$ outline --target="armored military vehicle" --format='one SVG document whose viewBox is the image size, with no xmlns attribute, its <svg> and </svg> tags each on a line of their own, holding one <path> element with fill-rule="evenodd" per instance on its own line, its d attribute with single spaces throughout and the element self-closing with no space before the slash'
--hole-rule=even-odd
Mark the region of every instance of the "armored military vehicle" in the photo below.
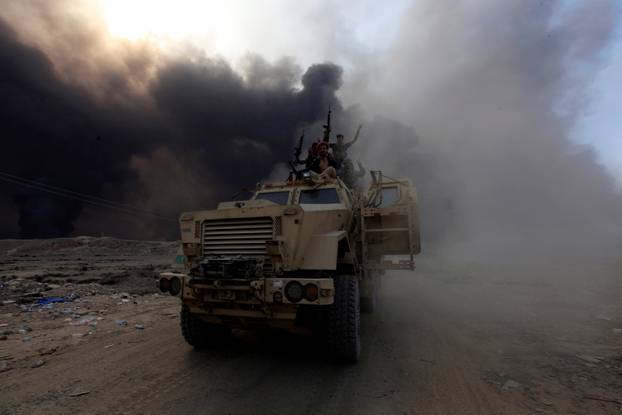
<svg viewBox="0 0 622 415">
<path fill-rule="evenodd" d="M 181 330 L 187 342 L 196 347 L 207 347 L 219 334 L 232 328 L 247 328 L 266 326 L 316 334 L 324 337 L 330 354 L 337 360 L 355 362 L 360 355 L 360 311 L 372 311 L 376 303 L 376 294 L 381 274 L 388 269 L 414 269 L 414 255 L 420 252 L 417 200 L 415 190 L 408 179 L 390 179 L 375 170 L 370 187 L 365 191 L 352 191 L 338 178 L 329 179 L 301 175 L 290 181 L 260 184 L 250 200 L 220 203 L 216 209 L 183 213 L 180 218 L 182 260 L 187 271 L 183 273 L 163 273 L 159 280 L 159 289 L 181 299 Z"/>
<path fill-rule="evenodd" d="M 395 179 L 384 176 L 378 171 L 371 171 L 371 184 L 365 191 L 349 188 L 333 170 L 331 175 L 317 174 L 309 169 L 311 152 L 305 161 L 300 160 L 304 136 L 304 132 L 294 152 L 294 161 L 290 162 L 291 172 L 287 181 L 260 184 L 249 200 L 222 202 L 215 209 L 183 213 L 180 218 L 181 244 L 178 261 L 185 265 L 185 273 L 162 273 L 159 279 L 159 290 L 181 298 L 181 332 L 188 343 L 197 348 L 206 347 L 232 328 L 249 328 L 265 326 L 315 334 L 323 336 L 333 359 L 349 362 L 358 360 L 360 352 L 360 312 L 371 312 L 375 308 L 381 276 L 386 269 L 414 269 L 414 256 L 420 252 L 419 222 L 417 196 L 409 179 Z M 322 142 L 330 143 L 330 113 L 329 109 Z M 298 170 L 298 165 L 305 165 L 306 169 Z"/>
</svg>

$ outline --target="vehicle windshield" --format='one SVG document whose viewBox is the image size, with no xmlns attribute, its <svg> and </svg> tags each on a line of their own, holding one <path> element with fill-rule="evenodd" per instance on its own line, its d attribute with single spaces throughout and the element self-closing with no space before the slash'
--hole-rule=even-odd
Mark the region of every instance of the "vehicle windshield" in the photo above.
<svg viewBox="0 0 622 415">
<path fill-rule="evenodd" d="M 341 203 L 339 196 L 335 188 L 323 188 L 325 189 L 307 190 L 300 191 L 299 204 L 336 204 Z"/>
<path fill-rule="evenodd" d="M 399 194 L 397 185 L 390 187 L 382 187 L 382 204 L 378 207 L 387 207 L 392 205 L 396 203 L 399 199 Z"/>
<path fill-rule="evenodd" d="M 257 193 L 255 200 L 267 200 L 279 205 L 287 205 L 289 198 L 289 191 L 277 191 L 275 192 L 265 192 Z"/>
</svg>

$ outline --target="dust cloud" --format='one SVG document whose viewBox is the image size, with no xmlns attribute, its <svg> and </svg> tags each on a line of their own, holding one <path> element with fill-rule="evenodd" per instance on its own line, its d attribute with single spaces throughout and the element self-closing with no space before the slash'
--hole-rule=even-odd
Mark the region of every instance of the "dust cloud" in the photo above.
<svg viewBox="0 0 622 415">
<path fill-rule="evenodd" d="M 469 1 L 417 1 L 402 18 L 397 38 L 381 68 L 368 74 L 370 88 L 358 97 L 365 106 L 400 122 L 384 120 L 365 132 L 370 138 L 360 154 L 369 166 L 381 160 L 386 173 L 415 177 L 421 199 L 425 249 L 455 257 L 519 265 L 619 261 L 622 250 L 622 199 L 609 172 L 598 162 L 592 148 L 571 141 L 570 134 L 577 120 L 586 109 L 590 84 L 601 67 L 616 24 L 613 1 L 586 2 L 570 6 L 560 1 L 521 2 Z"/>
</svg>

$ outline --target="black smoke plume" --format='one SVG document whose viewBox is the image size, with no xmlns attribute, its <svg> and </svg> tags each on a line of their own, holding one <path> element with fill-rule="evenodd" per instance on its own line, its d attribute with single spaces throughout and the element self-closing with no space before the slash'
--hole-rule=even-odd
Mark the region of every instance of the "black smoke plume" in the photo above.
<svg viewBox="0 0 622 415">
<path fill-rule="evenodd" d="M 319 64 L 309 67 L 302 76 L 300 88 L 295 86 L 298 68 L 287 60 L 271 64 L 256 56 L 248 57 L 247 74 L 241 75 L 223 60 L 211 59 L 197 53 L 187 59 L 168 59 L 156 65 L 149 51 L 139 54 L 121 71 L 117 69 L 100 70 L 96 84 L 105 86 L 95 91 L 80 83 L 64 80 L 45 51 L 22 42 L 7 23 L 0 22 L 0 134 L 3 148 L 0 154 L 0 171 L 50 185 L 129 204 L 176 217 L 181 210 L 204 208 L 244 187 L 251 186 L 270 173 L 275 163 L 290 159 L 293 139 L 301 127 L 321 120 L 330 104 L 337 112 L 341 108 L 335 94 L 341 85 L 342 70 L 334 64 Z M 57 237 L 77 233 L 104 234 L 139 238 L 176 236 L 176 224 L 147 217 L 131 217 L 95 207 L 86 209 L 84 203 L 12 183 L 2 182 L 2 211 L 17 210 L 19 228 L 3 220 L 0 229 L 0 237 Z"/>
</svg>

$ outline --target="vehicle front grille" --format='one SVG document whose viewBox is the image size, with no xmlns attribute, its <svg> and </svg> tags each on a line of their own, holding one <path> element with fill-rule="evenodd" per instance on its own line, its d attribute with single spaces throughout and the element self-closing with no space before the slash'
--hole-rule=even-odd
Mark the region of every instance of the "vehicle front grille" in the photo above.
<svg viewBox="0 0 622 415">
<path fill-rule="evenodd" d="M 271 217 L 260 217 L 256 218 L 243 218 L 227 219 L 207 220 L 203 222 L 203 255 L 232 255 L 255 256 L 263 256 L 267 255 L 265 242 L 273 238 L 273 221 Z"/>
</svg>

